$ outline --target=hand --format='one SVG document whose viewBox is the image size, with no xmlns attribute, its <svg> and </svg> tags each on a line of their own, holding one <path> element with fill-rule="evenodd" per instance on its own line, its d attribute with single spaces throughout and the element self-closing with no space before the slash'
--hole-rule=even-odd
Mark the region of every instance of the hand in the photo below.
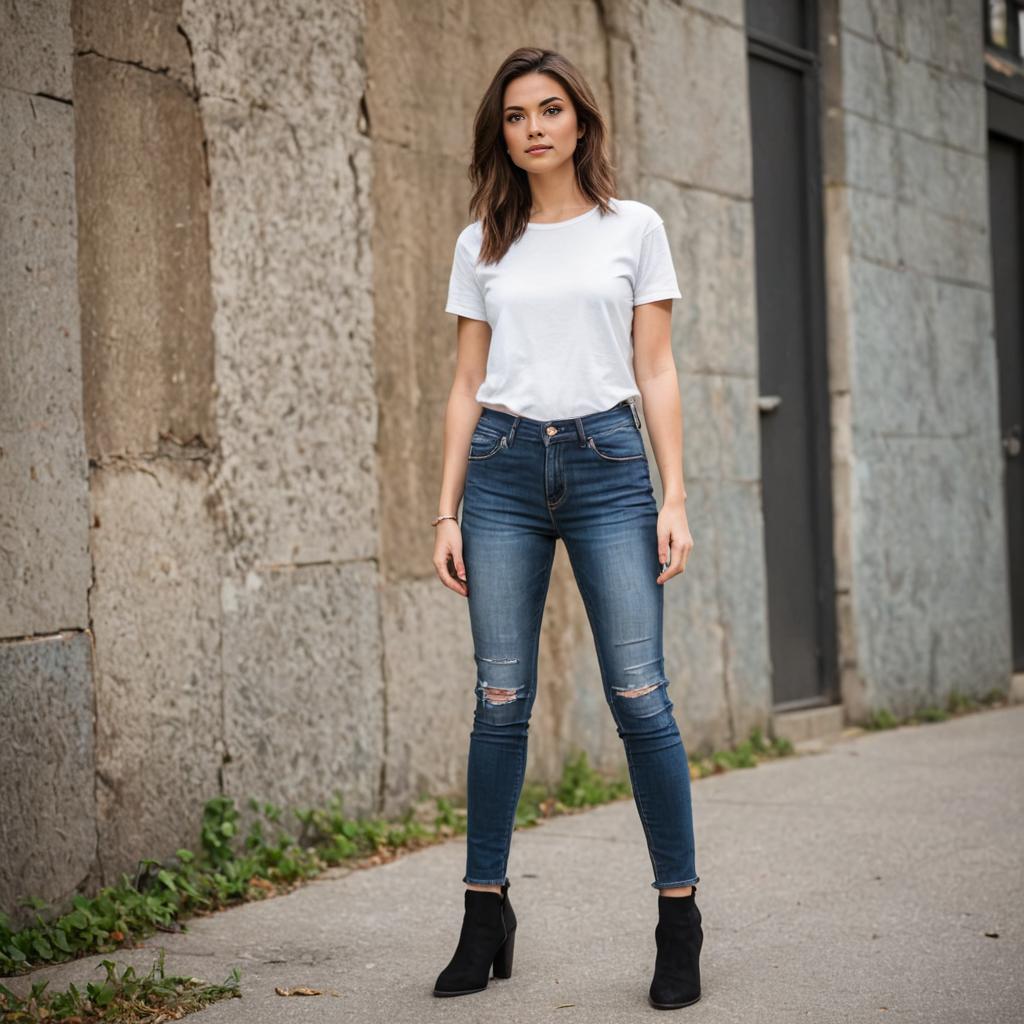
<svg viewBox="0 0 1024 1024">
<path fill-rule="evenodd" d="M 462 557 L 462 545 L 461 530 L 457 521 L 452 519 L 443 519 L 435 526 L 436 536 L 433 563 L 439 577 L 444 585 L 464 597 L 468 597 L 468 587 L 465 568 Z"/>
<path fill-rule="evenodd" d="M 688 525 L 684 501 L 665 503 L 659 512 L 657 526 L 659 561 L 661 565 L 669 564 L 667 568 L 659 574 L 655 582 L 662 584 L 677 574 L 683 572 L 693 546 L 693 541 Z"/>
</svg>

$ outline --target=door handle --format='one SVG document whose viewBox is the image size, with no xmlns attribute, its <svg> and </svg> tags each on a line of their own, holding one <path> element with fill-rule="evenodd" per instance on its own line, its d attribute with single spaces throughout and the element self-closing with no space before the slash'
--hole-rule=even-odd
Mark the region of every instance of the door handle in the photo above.
<svg viewBox="0 0 1024 1024">
<path fill-rule="evenodd" d="M 781 402 L 781 396 L 777 395 L 759 395 L 757 400 L 759 412 L 773 412 L 777 409 Z"/>
<path fill-rule="evenodd" d="M 1015 424 L 1009 428 L 1002 440 L 1003 447 L 1007 458 L 1012 458 L 1016 457 L 1020 454 L 1022 446 L 1021 428 L 1021 424 Z"/>
</svg>

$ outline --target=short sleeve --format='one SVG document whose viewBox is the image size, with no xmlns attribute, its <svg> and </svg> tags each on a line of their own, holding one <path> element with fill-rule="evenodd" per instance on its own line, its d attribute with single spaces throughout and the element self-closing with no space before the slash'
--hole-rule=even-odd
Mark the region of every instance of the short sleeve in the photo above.
<svg viewBox="0 0 1024 1024">
<path fill-rule="evenodd" d="M 681 298 L 669 243 L 662 219 L 658 217 L 655 225 L 647 230 L 643 237 L 636 278 L 634 285 L 634 306 L 667 298 Z"/>
<path fill-rule="evenodd" d="M 483 295 L 475 270 L 475 259 L 470 250 L 465 231 L 457 239 L 454 252 L 445 311 L 455 314 L 486 321 L 487 317 Z"/>
</svg>

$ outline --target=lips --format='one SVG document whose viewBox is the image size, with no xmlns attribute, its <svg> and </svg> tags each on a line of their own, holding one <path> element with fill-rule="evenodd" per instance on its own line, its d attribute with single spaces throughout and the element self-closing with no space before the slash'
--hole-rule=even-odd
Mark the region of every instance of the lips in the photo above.
<svg viewBox="0 0 1024 1024">
<path fill-rule="evenodd" d="M 537 153 L 546 151 L 552 148 L 551 146 L 536 146 L 531 148 L 526 151 L 528 153 Z"/>
</svg>

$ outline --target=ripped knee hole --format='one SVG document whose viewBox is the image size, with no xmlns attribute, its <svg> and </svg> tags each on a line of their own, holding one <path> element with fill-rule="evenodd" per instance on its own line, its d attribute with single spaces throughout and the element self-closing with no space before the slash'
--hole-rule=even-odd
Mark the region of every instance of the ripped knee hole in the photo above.
<svg viewBox="0 0 1024 1024">
<path fill-rule="evenodd" d="M 484 690 L 485 697 L 493 703 L 501 704 L 510 702 L 515 699 L 516 690 L 486 686 Z"/>
<path fill-rule="evenodd" d="M 638 689 L 619 691 L 620 695 L 625 697 L 632 698 L 637 697 L 652 691 L 654 689 L 660 684 L 655 683 Z"/>
</svg>

